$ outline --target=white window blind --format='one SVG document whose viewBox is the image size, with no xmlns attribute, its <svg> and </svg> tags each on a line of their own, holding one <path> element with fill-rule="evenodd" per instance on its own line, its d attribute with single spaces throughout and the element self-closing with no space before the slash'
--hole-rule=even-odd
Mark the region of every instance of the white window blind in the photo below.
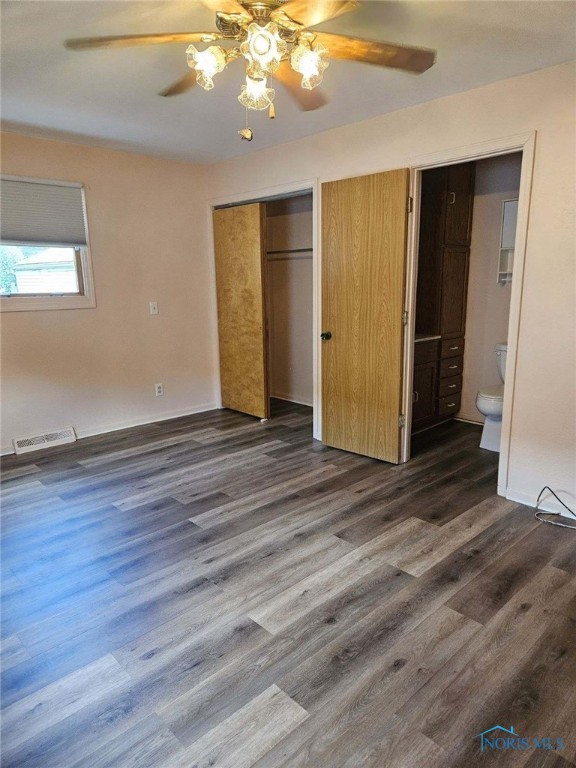
<svg viewBox="0 0 576 768">
<path fill-rule="evenodd" d="M 87 242 L 82 187 L 78 185 L 66 185 L 46 181 L 18 180 L 3 177 L 1 181 L 0 200 L 0 237 L 3 242 L 55 245 L 85 246 Z"/>
</svg>

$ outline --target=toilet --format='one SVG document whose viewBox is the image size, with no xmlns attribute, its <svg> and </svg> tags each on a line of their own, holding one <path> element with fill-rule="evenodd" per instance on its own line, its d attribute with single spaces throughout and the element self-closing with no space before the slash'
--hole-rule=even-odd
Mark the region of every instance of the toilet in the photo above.
<svg viewBox="0 0 576 768">
<path fill-rule="evenodd" d="M 504 384 L 483 388 L 477 393 L 476 406 L 479 412 L 485 416 L 485 421 L 480 444 L 481 448 L 497 452 L 500 452 L 500 442 L 504 392 Z M 505 381 L 507 349 L 507 343 L 500 343 L 495 345 L 498 371 L 502 382 Z"/>
</svg>

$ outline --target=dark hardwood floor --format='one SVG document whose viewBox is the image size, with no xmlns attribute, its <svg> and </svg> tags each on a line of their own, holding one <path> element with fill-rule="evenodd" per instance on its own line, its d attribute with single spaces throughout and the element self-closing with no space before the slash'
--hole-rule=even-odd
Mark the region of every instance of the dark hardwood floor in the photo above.
<svg viewBox="0 0 576 768">
<path fill-rule="evenodd" d="M 576 535 L 538 522 L 532 510 L 495 496 L 497 455 L 478 449 L 479 429 L 456 421 L 416 437 L 412 462 L 398 467 L 328 448 L 312 440 L 310 409 L 276 402 L 274 417 L 268 424 L 230 411 L 216 411 L 83 440 L 71 445 L 3 460 L 2 550 L 2 766 L 26 768 L 250 768 L 425 768 L 490 765 L 562 768 L 576 763 Z M 499 724 L 528 740 L 529 749 L 480 750 L 479 733 Z M 533 737 L 565 740 L 563 750 L 534 749 Z"/>
</svg>

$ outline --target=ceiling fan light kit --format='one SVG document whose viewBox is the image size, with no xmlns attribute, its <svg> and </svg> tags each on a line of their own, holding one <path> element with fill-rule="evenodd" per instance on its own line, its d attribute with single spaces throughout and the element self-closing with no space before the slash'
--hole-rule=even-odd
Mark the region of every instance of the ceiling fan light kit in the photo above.
<svg viewBox="0 0 576 768">
<path fill-rule="evenodd" d="M 188 66 L 194 70 L 161 92 L 162 96 L 174 96 L 189 90 L 196 82 L 207 91 L 214 88 L 214 78 L 236 59 L 244 59 L 246 80 L 237 99 L 246 109 L 257 110 L 269 109 L 271 118 L 275 115 L 273 105 L 275 90 L 267 85 L 273 75 L 305 111 L 317 109 L 326 103 L 326 99 L 317 91 L 309 93 L 322 82 L 324 72 L 329 65 L 329 57 L 357 61 L 421 74 L 434 64 L 435 51 L 322 32 L 311 30 L 314 26 L 358 7 L 356 0 L 201 0 L 216 13 L 216 32 L 167 33 L 74 39 L 66 41 L 66 46 L 74 50 L 173 43 L 211 43 L 218 40 L 235 41 L 230 49 L 214 44 L 200 51 L 192 44 L 186 49 Z"/>
</svg>

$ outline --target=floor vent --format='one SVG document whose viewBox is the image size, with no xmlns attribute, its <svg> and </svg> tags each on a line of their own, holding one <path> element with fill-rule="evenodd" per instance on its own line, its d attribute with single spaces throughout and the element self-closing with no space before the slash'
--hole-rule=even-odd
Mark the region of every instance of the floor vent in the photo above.
<svg viewBox="0 0 576 768">
<path fill-rule="evenodd" d="M 14 449 L 16 454 L 20 454 L 52 446 L 60 445 L 77 441 L 73 427 L 68 427 L 60 430 L 32 436 L 17 438 L 13 440 Z"/>
</svg>

